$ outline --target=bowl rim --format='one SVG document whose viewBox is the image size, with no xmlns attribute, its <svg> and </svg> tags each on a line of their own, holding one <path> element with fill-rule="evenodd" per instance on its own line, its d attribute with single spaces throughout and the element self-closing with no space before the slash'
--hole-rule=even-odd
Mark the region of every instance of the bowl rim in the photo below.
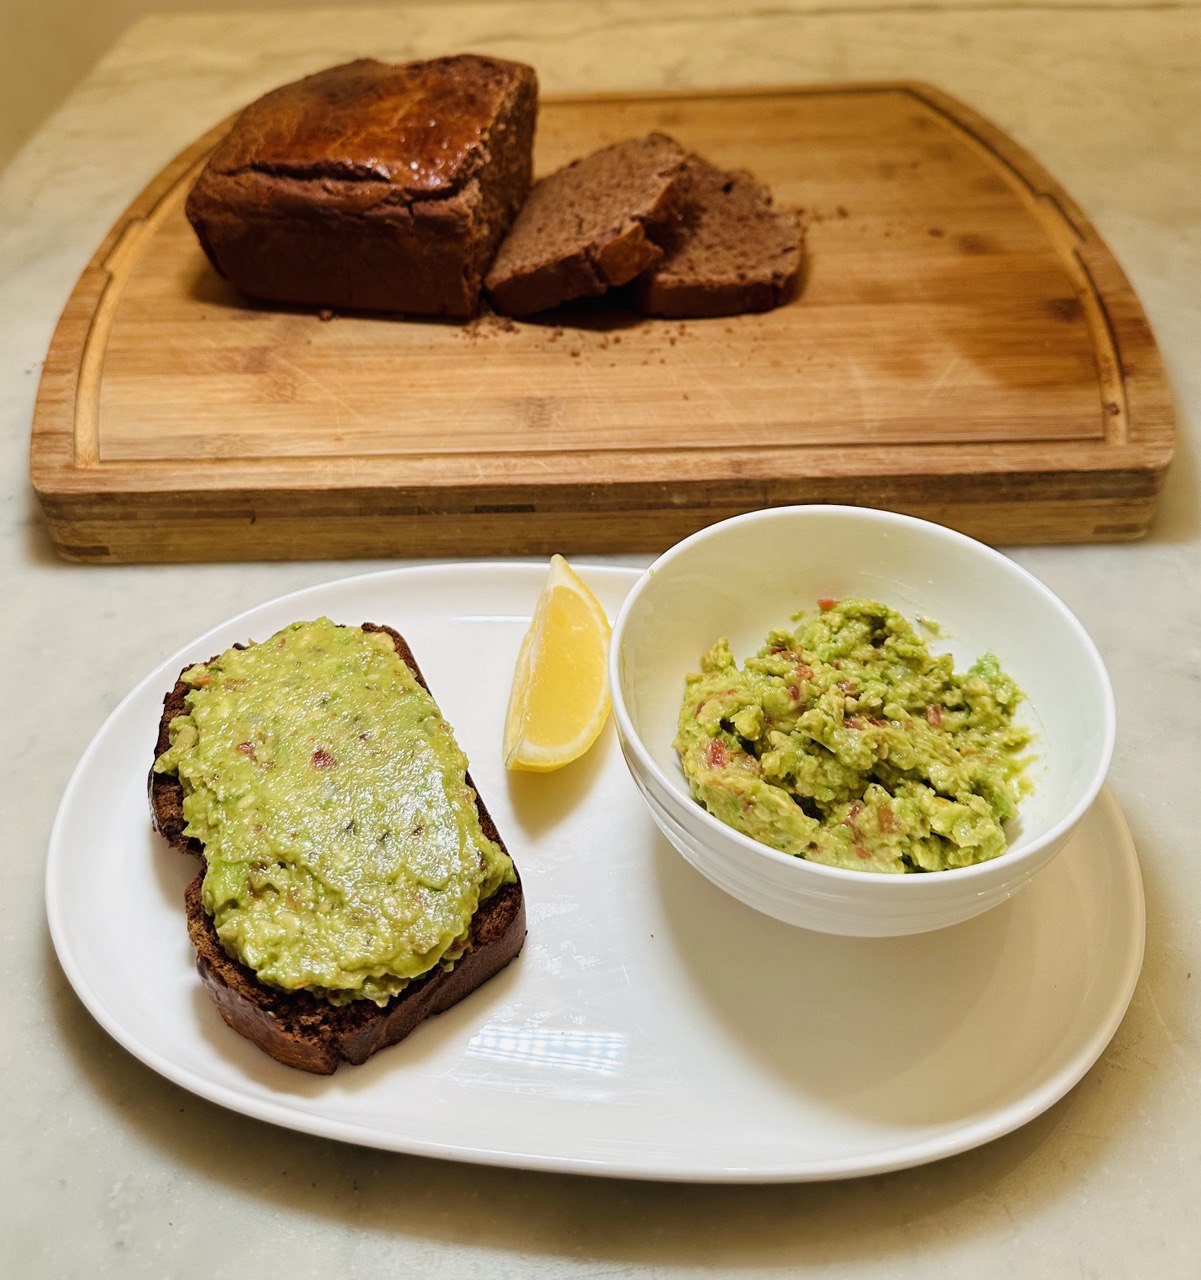
<svg viewBox="0 0 1201 1280">
<path fill-rule="evenodd" d="M 966 890 L 972 881 L 1006 880 L 1071 831 L 1094 803 L 1108 775 L 1116 739 L 1116 706 L 1112 684 L 1105 663 L 1087 630 L 1065 603 L 1042 581 L 1011 558 L 980 541 L 941 524 L 887 509 L 853 505 L 814 503 L 761 508 L 718 521 L 686 537 L 657 557 L 630 589 L 613 623 L 608 663 L 612 705 L 622 740 L 634 754 L 639 766 L 674 800 L 686 801 L 649 752 L 630 720 L 622 685 L 622 654 L 626 623 L 639 598 L 649 589 L 656 572 L 701 542 L 723 534 L 735 526 L 802 513 L 813 517 L 847 516 L 879 526 L 914 526 L 949 544 L 966 546 L 1020 579 L 1061 615 L 1093 669 L 1103 694 L 1101 745 L 1095 768 L 1077 803 L 1056 824 L 1015 853 L 1009 849 L 992 860 L 924 875 L 891 875 L 829 866 L 784 853 L 725 824 L 696 801 L 690 801 L 703 826 L 711 833 L 710 850 L 726 855 L 720 842 L 730 840 L 747 851 L 783 866 L 798 867 L 800 876 L 815 875 L 832 883 L 882 886 L 879 892 L 913 893 L 919 884 L 959 882 Z"/>
</svg>

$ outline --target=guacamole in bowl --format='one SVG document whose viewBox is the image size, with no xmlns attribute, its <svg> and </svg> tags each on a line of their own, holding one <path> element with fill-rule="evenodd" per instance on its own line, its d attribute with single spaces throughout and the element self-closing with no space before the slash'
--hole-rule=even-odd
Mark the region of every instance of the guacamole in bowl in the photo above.
<svg viewBox="0 0 1201 1280">
<path fill-rule="evenodd" d="M 1054 594 L 1012 559 L 951 529 L 899 513 L 830 504 L 768 508 L 730 518 L 691 535 L 660 556 L 631 590 L 614 623 L 609 666 L 615 727 L 632 780 L 659 832 L 684 860 L 731 898 L 787 924 L 844 936 L 902 936 L 960 924 L 1014 897 L 1057 858 L 1100 791 L 1112 755 L 1116 725 L 1112 688 L 1100 656 L 1080 623 Z M 753 836 L 697 803 L 698 791 L 737 823 L 758 822 Z M 945 634 L 915 620 L 937 618 Z M 802 605 L 811 612 L 787 622 Z"/>
<path fill-rule="evenodd" d="M 793 629 L 771 629 L 762 648 L 739 667 L 724 638 L 703 655 L 700 671 L 687 676 L 674 745 L 695 800 L 728 826 L 781 852 L 832 867 L 892 874 L 949 870 L 995 859 L 1008 848 L 1004 828 L 1028 786 L 1023 772 L 1030 758 L 1031 734 L 1014 716 L 1025 695 L 989 653 L 958 673 L 949 654 L 933 654 L 927 641 L 899 612 L 872 599 L 820 600 L 818 609 L 793 615 Z"/>
</svg>

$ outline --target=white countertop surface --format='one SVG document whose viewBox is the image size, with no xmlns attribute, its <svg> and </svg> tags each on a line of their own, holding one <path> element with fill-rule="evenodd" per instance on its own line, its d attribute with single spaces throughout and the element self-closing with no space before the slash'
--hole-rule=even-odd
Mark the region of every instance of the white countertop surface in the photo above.
<svg viewBox="0 0 1201 1280">
<path fill-rule="evenodd" d="M 963 2 L 943 7 L 857 0 L 762 5 L 597 0 L 593 3 L 469 3 L 148 19 L 134 27 L 0 177 L 0 566 L 6 784 L 0 791 L 1 957 L 9 994 L 0 1068 L 6 1118 L 0 1138 L 0 1273 L 25 1276 L 216 1277 L 262 1274 L 519 1276 L 782 1275 L 1104 1277 L 1195 1274 L 1201 1254 L 1201 1017 L 1195 993 L 1200 978 L 1201 566 L 1195 455 L 1201 433 L 1201 9 L 1196 4 Z M 535 62 L 546 91 L 894 78 L 926 79 L 969 103 L 1022 142 L 1081 203 L 1126 269 L 1153 323 L 1176 397 L 1180 440 L 1153 535 L 1138 545 L 1020 549 L 1014 555 L 1068 602 L 1096 639 L 1115 682 L 1121 726 L 1111 780 L 1140 852 L 1147 897 L 1147 961 L 1130 1011 L 1108 1051 L 1070 1096 L 1021 1130 L 978 1151 L 914 1171 L 846 1183 L 758 1188 L 646 1185 L 459 1166 L 347 1147 L 244 1120 L 177 1089 L 128 1056 L 91 1020 L 64 980 L 50 945 L 42 904 L 44 855 L 55 808 L 75 761 L 115 702 L 164 655 L 225 616 L 292 588 L 379 566 L 370 563 L 171 567 L 71 567 L 52 556 L 27 479 L 28 430 L 42 356 L 75 278 L 114 218 L 155 172 L 198 133 L 257 93 L 299 74 L 362 53 L 403 60 L 467 47 Z"/>
</svg>

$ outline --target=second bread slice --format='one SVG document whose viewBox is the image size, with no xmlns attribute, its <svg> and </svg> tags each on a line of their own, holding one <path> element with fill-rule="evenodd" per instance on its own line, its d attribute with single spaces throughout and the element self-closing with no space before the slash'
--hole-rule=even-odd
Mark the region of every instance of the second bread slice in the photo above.
<svg viewBox="0 0 1201 1280">
<path fill-rule="evenodd" d="M 799 279 L 802 256 L 802 233 L 795 213 L 774 208 L 771 193 L 748 172 L 723 170 L 692 154 L 687 161 L 684 216 L 666 242 L 666 254 L 635 281 L 632 291 L 636 307 L 646 315 L 681 318 L 721 316 L 770 310 L 789 299 Z"/>
<path fill-rule="evenodd" d="M 580 297 L 596 297 L 635 278 L 663 257 L 660 242 L 680 215 L 685 154 L 675 141 L 662 133 L 616 143 L 568 165 L 535 184 L 486 277 L 486 287 L 494 308 L 507 315 L 521 316 L 543 311 Z"/>
</svg>

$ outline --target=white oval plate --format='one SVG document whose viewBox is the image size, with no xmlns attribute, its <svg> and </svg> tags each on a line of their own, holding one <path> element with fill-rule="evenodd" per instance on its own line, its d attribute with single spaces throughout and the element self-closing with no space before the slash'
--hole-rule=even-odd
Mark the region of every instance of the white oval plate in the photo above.
<svg viewBox="0 0 1201 1280">
<path fill-rule="evenodd" d="M 116 708 L 86 751 L 66 791 L 52 834 L 47 871 L 47 907 L 53 939 L 66 974 L 91 1013 L 128 1050 L 171 1081 L 226 1107 L 282 1126 L 383 1149 L 500 1165 L 616 1176 L 720 1182 L 824 1179 L 889 1171 L 961 1152 L 1021 1126 L 1059 1099 L 1084 1075 L 1114 1034 L 1134 990 L 1143 952 L 1144 898 L 1135 853 L 1116 803 L 1106 791 L 1067 850 L 1023 894 L 978 919 L 939 933 L 895 939 L 850 939 L 813 934 L 770 920 L 726 896 L 689 867 L 659 836 L 625 768 L 610 727 L 585 759 L 553 775 L 506 775 L 500 761 L 501 729 L 515 656 L 544 575 L 542 566 L 514 563 L 403 568 L 301 590 L 226 622 L 166 660 Z M 363 1065 L 322 1079 L 280 1066 L 224 1026 L 199 985 L 185 928 L 181 894 L 196 867 L 151 833 L 144 787 L 163 697 L 184 664 L 322 612 L 341 622 L 387 622 L 405 635 L 471 761 L 473 776 L 522 871 L 530 932 L 522 957 L 468 999 Z M 638 574 L 622 568 L 587 568 L 583 574 L 612 617 Z"/>
</svg>

